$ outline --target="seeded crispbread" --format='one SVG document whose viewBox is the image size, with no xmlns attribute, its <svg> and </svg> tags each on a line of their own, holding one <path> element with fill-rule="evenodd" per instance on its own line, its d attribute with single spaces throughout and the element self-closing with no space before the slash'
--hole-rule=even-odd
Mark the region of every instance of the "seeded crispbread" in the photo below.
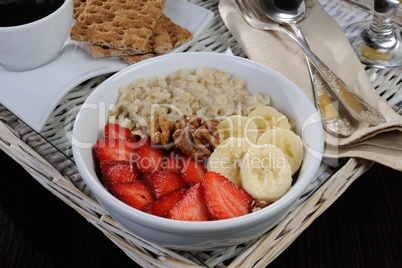
<svg viewBox="0 0 402 268">
<path fill-rule="evenodd" d="M 87 3 L 86 4 L 86 0 L 73 0 L 73 16 L 74 18 L 78 18 L 79 16 L 85 8 Z"/>
<path fill-rule="evenodd" d="M 146 53 L 153 53 L 160 54 L 165 53 L 171 51 L 172 48 L 185 43 L 193 38 L 191 32 L 172 22 L 172 20 L 162 13 L 162 14 L 153 30 L 153 34 L 150 39 L 147 45 Z M 112 56 L 126 56 L 137 54 L 132 51 L 121 50 L 117 49 L 104 47 L 96 45 L 92 45 L 92 54 L 94 58 Z M 127 62 L 138 62 L 137 59 L 140 59 L 142 57 L 130 57 L 136 60 L 132 60 L 127 57 Z"/>
<path fill-rule="evenodd" d="M 173 47 L 176 47 L 185 43 L 188 42 L 193 39 L 193 36 L 191 32 L 187 29 L 183 28 L 179 25 L 175 24 L 170 18 L 166 17 L 165 18 L 165 24 L 166 30 L 169 35 Z"/>
<path fill-rule="evenodd" d="M 93 58 L 110 57 L 118 57 L 122 56 L 125 51 L 123 50 L 112 48 L 110 48 L 98 45 L 91 45 L 92 55 Z"/>
<path fill-rule="evenodd" d="M 168 19 L 166 15 L 162 13 L 154 29 L 153 30 L 153 34 L 150 40 L 151 48 L 152 48 L 152 52 L 159 54 L 165 53 L 170 51 L 173 47 L 172 42 L 169 35 L 167 31 L 167 23 L 169 19 Z"/>
<path fill-rule="evenodd" d="M 148 54 L 136 55 L 131 55 L 121 56 L 122 59 L 126 62 L 130 64 L 138 63 L 139 62 L 146 59 L 152 58 L 155 55 L 152 53 L 146 53 Z"/>
<path fill-rule="evenodd" d="M 167 28 L 165 24 L 167 17 L 162 13 L 155 26 L 153 30 L 153 33 L 148 42 L 146 46 L 143 54 L 152 53 L 160 54 L 168 52 L 173 48 L 173 46 L 168 33 Z M 93 58 L 112 56 L 121 56 L 132 55 L 139 54 L 132 50 L 125 50 L 110 48 L 103 46 L 95 45 L 91 45 Z"/>
<path fill-rule="evenodd" d="M 164 6 L 165 0 L 150 0 L 146 1 L 136 0 L 87 0 L 85 8 L 78 17 L 78 20 L 72 28 L 70 33 L 71 39 L 78 41 L 89 42 L 93 44 L 115 48 L 134 51 L 136 53 L 146 53 L 146 45 L 153 32 L 153 30 Z"/>
</svg>

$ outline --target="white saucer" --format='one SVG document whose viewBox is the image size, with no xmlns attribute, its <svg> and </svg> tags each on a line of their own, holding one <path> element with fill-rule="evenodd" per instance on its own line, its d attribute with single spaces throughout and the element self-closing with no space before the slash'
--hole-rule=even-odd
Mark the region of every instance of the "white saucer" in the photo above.
<svg viewBox="0 0 402 268">
<path fill-rule="evenodd" d="M 78 42 L 68 39 L 65 44 L 59 57 L 50 63 L 44 66 L 33 70 L 22 72 L 10 72 L 0 67 L 0 102 L 33 129 L 39 133 L 44 126 L 50 115 L 60 101 L 68 92 L 81 83 L 90 78 L 100 75 L 118 71 L 128 66 L 123 60 L 117 57 L 112 57 L 92 59 L 90 45 L 86 43 Z M 183 0 L 166 0 L 165 7 L 163 13 L 170 18 L 177 24 L 189 30 L 193 35 L 195 39 L 205 27 L 213 19 L 213 12 Z M 192 43 L 190 42 L 174 49 L 171 53 L 183 51 Z"/>
</svg>

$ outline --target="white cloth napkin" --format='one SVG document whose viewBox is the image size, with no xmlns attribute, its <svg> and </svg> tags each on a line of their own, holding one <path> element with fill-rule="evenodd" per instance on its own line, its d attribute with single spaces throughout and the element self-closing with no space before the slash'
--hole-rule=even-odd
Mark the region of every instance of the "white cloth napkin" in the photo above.
<svg viewBox="0 0 402 268">
<path fill-rule="evenodd" d="M 324 10 L 317 0 L 307 0 L 307 12 L 305 18 L 298 23 L 304 33 L 312 51 L 347 84 L 353 90 L 381 112 L 387 122 L 378 126 L 370 126 L 365 123 L 353 121 L 355 132 L 349 138 L 338 138 L 326 133 L 325 139 L 326 143 L 324 156 L 331 158 L 356 157 L 375 161 L 395 169 L 402 171 L 402 117 L 389 107 L 385 101 L 375 92 L 363 66 L 358 59 L 340 27 Z M 249 26 L 243 19 L 232 0 L 221 0 L 219 6 L 220 15 L 228 28 L 250 59 L 265 65 L 283 74 L 301 88 L 313 102 L 312 88 L 304 54 L 298 46 L 285 34 L 271 31 L 260 31 Z"/>
</svg>

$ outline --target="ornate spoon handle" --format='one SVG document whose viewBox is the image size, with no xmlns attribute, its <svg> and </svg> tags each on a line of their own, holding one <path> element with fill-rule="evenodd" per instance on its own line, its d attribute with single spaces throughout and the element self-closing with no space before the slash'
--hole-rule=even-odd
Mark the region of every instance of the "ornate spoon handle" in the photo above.
<svg viewBox="0 0 402 268">
<path fill-rule="evenodd" d="M 327 132 L 340 137 L 347 137 L 351 135 L 351 125 L 348 116 L 344 112 L 341 107 L 335 105 L 334 97 L 329 94 L 330 90 L 320 74 L 315 67 L 311 65 L 308 57 L 306 57 L 307 65 L 309 70 L 314 96 L 315 105 L 320 114 L 322 121 L 323 127 Z M 293 23 L 289 24 L 299 38 L 308 46 L 308 44 L 303 33 L 297 24 Z"/>
<path fill-rule="evenodd" d="M 330 93 L 340 101 L 348 112 L 357 120 L 369 123 L 373 125 L 378 125 L 386 122 L 385 118 L 373 107 L 355 93 L 351 91 L 345 83 L 332 71 L 312 52 L 308 46 L 293 34 L 281 26 L 274 25 L 278 27 L 270 27 L 270 30 L 277 30 L 286 33 L 304 52 L 321 76 L 323 82 L 329 87 L 325 87 L 330 90 Z"/>
</svg>

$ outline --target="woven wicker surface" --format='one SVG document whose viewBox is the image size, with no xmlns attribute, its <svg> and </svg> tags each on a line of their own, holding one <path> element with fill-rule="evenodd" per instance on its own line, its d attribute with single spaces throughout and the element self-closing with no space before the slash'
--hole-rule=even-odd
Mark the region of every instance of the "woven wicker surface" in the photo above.
<svg viewBox="0 0 402 268">
<path fill-rule="evenodd" d="M 373 9 L 374 3 L 374 1 L 372 0 L 344 0 L 347 2 L 355 6 L 356 7 L 361 9 L 365 11 L 369 11 Z M 395 23 L 399 25 L 400 26 L 402 26 L 402 8 L 400 7 L 397 11 L 395 19 Z"/>
<path fill-rule="evenodd" d="M 252 241 L 241 245 L 205 252 L 201 251 L 185 252 L 167 249 L 144 240 L 131 233 L 114 221 L 92 195 L 79 175 L 72 158 L 70 138 L 75 116 L 83 102 L 94 89 L 108 77 L 106 75 L 90 79 L 67 94 L 53 113 L 44 130 L 39 134 L 33 131 L 3 106 L 0 106 L 0 148 L 8 154 L 24 168 L 43 186 L 79 213 L 101 231 L 134 261 L 143 266 L 168 267 L 253 267 L 260 267 L 269 263 L 285 249 L 323 212 L 366 170 L 373 164 L 364 160 L 350 159 L 345 163 L 338 165 L 339 169 L 333 169 L 326 163 L 322 164 L 320 176 L 312 184 L 308 191 L 274 229 Z M 195 41 L 189 51 L 205 51 L 224 52 L 229 46 L 235 55 L 245 56 L 243 52 L 221 20 L 217 8 L 218 0 L 201 1 L 193 0 L 192 2 L 213 11 L 215 15 L 208 27 Z M 393 107 L 400 108 L 402 103 L 402 73 L 400 69 L 388 70 L 368 69 L 367 71 L 377 92 Z M 366 11 L 354 8 L 345 2 L 322 0 L 323 6 L 342 27 L 355 20 L 370 17 Z"/>
</svg>

